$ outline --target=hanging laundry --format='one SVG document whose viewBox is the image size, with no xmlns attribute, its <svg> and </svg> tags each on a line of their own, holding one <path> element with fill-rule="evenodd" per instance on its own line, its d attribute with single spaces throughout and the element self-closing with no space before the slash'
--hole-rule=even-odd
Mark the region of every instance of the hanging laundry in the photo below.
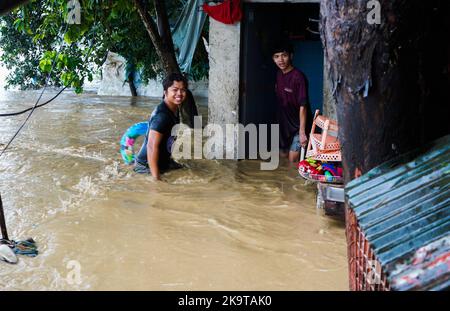
<svg viewBox="0 0 450 311">
<path fill-rule="evenodd" d="M 242 11 L 241 7 L 240 0 L 226 0 L 222 3 L 214 6 L 211 6 L 205 3 L 202 5 L 203 9 L 208 15 L 216 20 L 225 24 L 233 24 L 236 22 L 241 20 L 242 16 Z"/>
</svg>

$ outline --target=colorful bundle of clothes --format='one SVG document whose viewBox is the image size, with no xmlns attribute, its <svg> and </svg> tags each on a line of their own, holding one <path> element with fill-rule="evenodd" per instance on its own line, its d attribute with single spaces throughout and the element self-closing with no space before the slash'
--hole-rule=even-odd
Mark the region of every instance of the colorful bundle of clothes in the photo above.
<svg viewBox="0 0 450 311">
<path fill-rule="evenodd" d="M 324 162 L 310 158 L 299 162 L 298 167 L 299 174 L 304 177 L 318 180 L 324 182 L 334 182 L 342 180 L 343 174 L 342 168 L 339 164 L 335 163 Z"/>
</svg>

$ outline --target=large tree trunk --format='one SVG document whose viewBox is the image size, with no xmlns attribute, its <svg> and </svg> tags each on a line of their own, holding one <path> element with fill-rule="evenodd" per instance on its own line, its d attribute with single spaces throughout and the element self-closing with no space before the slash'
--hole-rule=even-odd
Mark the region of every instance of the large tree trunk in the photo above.
<svg viewBox="0 0 450 311">
<path fill-rule="evenodd" d="M 448 27 L 448 0 L 421 1 L 401 0 L 380 0 L 381 10 L 381 24 L 368 24 L 367 17 L 371 10 L 367 8 L 368 1 L 357 1 L 335 0 L 321 2 L 321 32 L 325 51 L 327 69 L 334 87 L 334 95 L 337 101 L 337 114 L 346 182 L 366 172 L 372 168 L 399 154 L 419 146 L 429 140 L 445 135 L 448 131 L 446 114 L 442 111 L 448 103 Z"/>
<path fill-rule="evenodd" d="M 325 51 L 327 71 L 333 84 L 339 128 L 339 136 L 342 146 L 342 155 L 346 183 L 398 154 L 406 152 L 436 138 L 448 134 L 447 106 L 449 101 L 448 74 L 449 67 L 448 44 L 448 0 L 417 1 L 413 0 L 380 0 L 381 10 L 381 25 L 372 25 L 367 22 L 367 15 L 369 11 L 366 6 L 369 1 L 325 0 L 321 4 L 321 33 Z M 358 223 L 346 204 L 346 213 L 350 289 L 358 288 L 356 282 L 362 282 L 356 279 L 358 255 L 355 244 L 357 239 L 355 227 Z"/>
</svg>

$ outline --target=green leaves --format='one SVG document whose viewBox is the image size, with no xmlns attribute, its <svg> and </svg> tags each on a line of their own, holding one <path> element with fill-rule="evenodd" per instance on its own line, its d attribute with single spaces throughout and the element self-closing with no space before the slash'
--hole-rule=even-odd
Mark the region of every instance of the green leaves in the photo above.
<svg viewBox="0 0 450 311">
<path fill-rule="evenodd" d="M 76 93 L 81 93 L 83 89 L 82 88 L 84 77 L 74 72 L 63 72 L 60 77 L 63 85 L 65 86 L 74 88 Z"/>
<path fill-rule="evenodd" d="M 113 32 L 111 35 L 111 39 L 116 42 L 118 43 L 122 41 L 123 39 L 123 37 L 117 32 Z"/>
<path fill-rule="evenodd" d="M 64 37 L 64 41 L 69 44 L 71 44 L 80 40 L 89 28 L 86 24 L 83 24 L 79 25 L 70 25 L 69 30 L 65 33 Z"/>
<path fill-rule="evenodd" d="M 13 24 L 16 29 L 21 32 L 28 33 L 26 34 L 32 35 L 33 33 L 30 27 L 30 25 L 25 22 L 24 19 L 20 18 L 19 18 L 15 20 Z"/>
<path fill-rule="evenodd" d="M 39 67 L 41 71 L 45 73 L 49 73 L 51 70 L 52 66 L 52 61 L 48 59 L 42 59 L 39 63 Z"/>
<path fill-rule="evenodd" d="M 62 81 L 64 86 L 68 86 L 71 82 L 73 78 L 73 74 L 69 72 L 63 72 L 61 75 L 61 81 Z"/>
<path fill-rule="evenodd" d="M 23 20 L 24 19 L 19 18 L 17 19 L 13 22 L 14 27 L 19 31 L 23 31 L 24 29 L 25 24 Z"/>
<path fill-rule="evenodd" d="M 75 92 L 81 92 L 86 79 L 92 81 L 94 75 L 98 73 L 109 50 L 125 57 L 134 70 L 139 72 L 141 81 L 145 83 L 161 74 L 160 61 L 140 17 L 137 13 L 132 0 L 79 0 L 81 7 L 81 25 L 67 25 L 65 20 L 67 15 L 67 0 L 32 0 L 27 4 L 6 15 L 0 17 L 0 45 L 3 51 L 0 60 L 11 72 L 6 81 L 8 85 L 24 88 L 33 88 L 42 87 L 50 73 L 50 84 L 57 86 L 63 85 L 73 87 Z M 194 57 L 192 78 L 197 79 L 207 76 L 208 60 L 206 52 L 201 46 Z M 175 20 L 181 9 L 182 0 L 166 0 L 169 15 Z M 154 11 L 150 6 L 150 11 L 153 15 Z"/>
<path fill-rule="evenodd" d="M 52 66 L 52 64 L 56 55 L 56 52 L 52 51 L 48 51 L 44 53 L 44 57 L 40 60 L 39 65 L 40 70 L 44 73 L 48 73 L 51 72 Z"/>
<path fill-rule="evenodd" d="M 45 34 L 43 33 L 37 33 L 33 38 L 33 43 L 37 44 L 37 42 L 45 38 Z"/>
</svg>

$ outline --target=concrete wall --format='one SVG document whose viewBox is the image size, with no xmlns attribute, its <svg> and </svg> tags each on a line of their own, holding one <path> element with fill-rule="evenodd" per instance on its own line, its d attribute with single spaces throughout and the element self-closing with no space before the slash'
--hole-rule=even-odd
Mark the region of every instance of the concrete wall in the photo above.
<svg viewBox="0 0 450 311">
<path fill-rule="evenodd" d="M 210 66 L 209 77 L 208 118 L 208 122 L 221 125 L 230 124 L 237 124 L 239 121 L 239 89 L 240 47 L 240 22 L 233 25 L 226 25 L 210 18 L 209 47 L 209 62 Z M 235 137 L 234 151 L 237 151 L 237 137 Z"/>
<path fill-rule="evenodd" d="M 112 52 L 108 52 L 107 58 L 102 66 L 102 78 L 100 82 L 99 81 L 98 95 L 119 96 L 127 96 L 131 95 L 131 93 L 128 84 L 123 82 L 125 79 L 125 70 L 126 62 L 124 58 L 118 54 Z"/>
<path fill-rule="evenodd" d="M 109 52 L 105 62 L 102 66 L 102 79 L 98 83 L 98 88 L 97 92 L 99 95 L 118 96 L 131 96 L 131 92 L 128 83 L 124 83 L 125 77 L 126 60 L 117 53 Z M 146 85 L 136 83 L 137 92 L 139 96 L 145 96 L 161 98 L 163 91 L 163 89 L 160 81 L 152 80 Z M 195 82 L 191 81 L 189 83 L 189 87 L 196 97 L 208 97 L 208 80 L 203 80 Z"/>
</svg>

